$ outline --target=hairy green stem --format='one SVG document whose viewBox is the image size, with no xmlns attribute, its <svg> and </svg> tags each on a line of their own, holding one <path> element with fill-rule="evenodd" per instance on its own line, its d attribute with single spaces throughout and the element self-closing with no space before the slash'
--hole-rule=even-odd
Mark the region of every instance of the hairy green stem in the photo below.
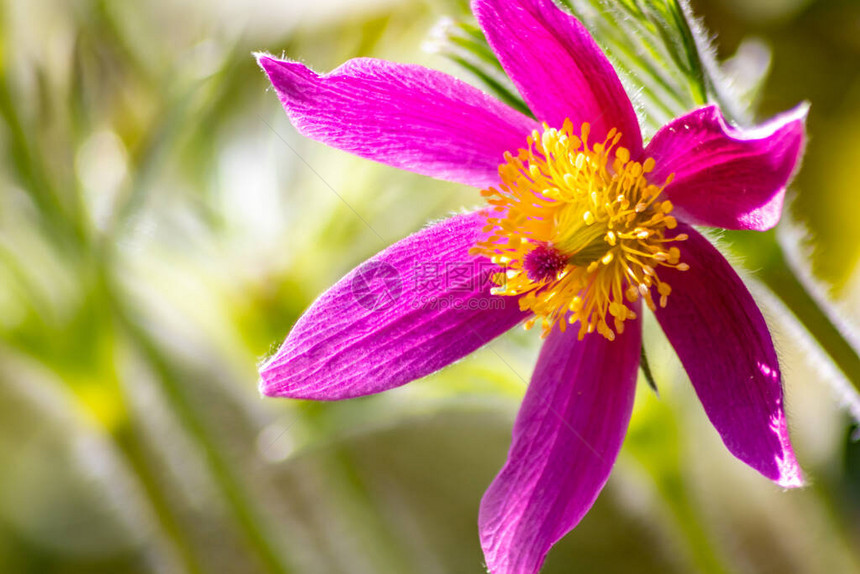
<svg viewBox="0 0 860 574">
<path fill-rule="evenodd" d="M 726 233 L 734 251 L 743 255 L 746 268 L 754 271 L 756 276 L 780 301 L 844 376 L 854 396 L 849 398 L 857 405 L 860 394 L 860 354 L 855 342 L 850 340 L 845 329 L 840 328 L 835 309 L 829 305 L 824 296 L 815 293 L 820 290 L 812 284 L 811 273 L 798 267 L 802 264 L 788 256 L 786 246 L 778 240 L 776 230 L 764 233 L 735 231 Z"/>
<path fill-rule="evenodd" d="M 802 271 L 794 268 L 781 248 L 772 256 L 768 265 L 759 271 L 758 275 L 766 286 L 776 295 L 833 361 L 857 393 L 860 394 L 860 357 L 857 350 L 836 323 L 833 311 L 827 308 L 825 303 L 813 295 L 800 279 Z"/>
</svg>

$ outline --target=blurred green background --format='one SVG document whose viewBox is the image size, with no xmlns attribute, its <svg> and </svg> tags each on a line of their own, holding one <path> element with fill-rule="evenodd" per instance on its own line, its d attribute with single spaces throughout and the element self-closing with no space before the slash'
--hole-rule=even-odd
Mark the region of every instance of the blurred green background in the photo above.
<svg viewBox="0 0 860 574">
<path fill-rule="evenodd" d="M 5 0 L 0 13 L 0 573 L 286 572 L 304 574 L 435 574 L 484 572 L 476 527 L 479 498 L 504 460 L 514 414 L 536 355 L 535 334 L 518 331 L 438 375 L 379 396 L 330 405 L 258 398 L 256 363 L 273 350 L 312 299 L 360 261 L 433 219 L 480 201 L 477 191 L 374 165 L 300 138 L 291 127 L 250 52 L 267 49 L 327 71 L 354 56 L 376 56 L 460 72 L 444 59 L 421 49 L 439 17 L 464 10 L 460 0 L 219 0 L 213 1 Z M 676 359 L 654 324 L 646 324 L 646 345 L 661 397 L 642 386 L 628 439 L 608 487 L 584 522 L 551 552 L 545 573 L 597 572 L 860 573 L 860 447 L 849 439 L 852 425 L 830 383 L 839 379 L 765 295 L 761 300 L 783 359 L 793 440 L 811 485 L 801 491 L 783 492 L 728 455 L 698 404 Z M 719 56 L 772 47 L 772 73 L 759 98 L 765 116 L 810 99 L 810 145 L 790 205 L 814 271 L 828 284 L 849 322 L 860 317 L 858 166 L 860 162 L 860 4 L 855 0 L 699 0 L 693 7 L 714 34 Z"/>
</svg>

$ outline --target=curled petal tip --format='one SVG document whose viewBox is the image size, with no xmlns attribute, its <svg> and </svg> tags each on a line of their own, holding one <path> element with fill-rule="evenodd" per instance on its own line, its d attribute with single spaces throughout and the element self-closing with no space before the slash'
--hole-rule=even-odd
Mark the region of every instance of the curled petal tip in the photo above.
<svg viewBox="0 0 860 574">
<path fill-rule="evenodd" d="M 773 228 L 780 220 L 786 189 L 798 169 L 805 144 L 805 120 L 810 106 L 804 103 L 753 128 L 739 128 L 728 123 L 717 106 L 707 106 L 675 119 L 659 130 L 648 145 L 647 154 L 656 160 L 657 167 L 651 175 L 656 182 L 672 176 L 672 180 L 664 192 L 688 223 L 731 229 L 745 229 L 763 231 Z"/>
<path fill-rule="evenodd" d="M 800 103 L 790 110 L 784 113 L 785 118 L 790 121 L 793 120 L 799 120 L 805 123 L 809 115 L 811 107 L 811 102 L 805 100 Z"/>
<path fill-rule="evenodd" d="M 803 101 L 795 108 L 798 113 L 798 117 L 805 121 L 809 114 L 811 107 L 811 101 Z"/>
</svg>

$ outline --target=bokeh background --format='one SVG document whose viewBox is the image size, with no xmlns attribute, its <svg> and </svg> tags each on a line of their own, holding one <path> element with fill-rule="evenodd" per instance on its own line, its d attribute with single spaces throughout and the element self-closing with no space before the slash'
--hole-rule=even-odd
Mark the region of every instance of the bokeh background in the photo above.
<svg viewBox="0 0 860 574">
<path fill-rule="evenodd" d="M 259 398 L 255 365 L 279 343 L 312 299 L 360 261 L 432 220 L 480 201 L 473 190 L 378 166 L 302 139 L 290 126 L 250 52 L 264 50 L 300 59 L 319 70 L 329 70 L 351 57 L 371 55 L 463 73 L 425 47 L 438 18 L 464 11 L 461 0 L 149 0 L 5 0 L 0 11 L 0 573 L 134 573 L 463 574 L 484 572 L 476 526 L 479 498 L 504 459 L 513 418 L 537 353 L 536 334 L 517 331 L 438 375 L 379 396 L 331 405 Z M 609 486 L 581 525 L 551 552 L 544 572 L 860 573 L 860 452 L 833 367 L 822 361 L 765 291 L 757 290 L 782 352 L 793 438 L 810 486 L 785 493 L 731 457 L 708 422 L 670 348 L 652 323 L 646 326 L 646 346 L 659 388 L 659 398 L 642 383 L 630 432 Z M 790 203 L 802 252 L 849 322 L 860 320 L 858 165 L 860 161 L 860 4 L 854 0 L 697 0 L 692 7 L 714 34 L 719 57 L 772 48 L 771 76 L 758 96 L 763 116 L 811 100 L 810 145 Z"/>
</svg>

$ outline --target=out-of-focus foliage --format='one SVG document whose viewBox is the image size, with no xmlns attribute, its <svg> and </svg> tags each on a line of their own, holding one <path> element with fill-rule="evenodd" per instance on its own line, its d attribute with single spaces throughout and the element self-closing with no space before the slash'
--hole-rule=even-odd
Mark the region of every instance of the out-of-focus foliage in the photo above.
<svg viewBox="0 0 860 574">
<path fill-rule="evenodd" d="M 483 572 L 475 522 L 480 495 L 504 460 L 511 422 L 534 359 L 535 337 L 518 331 L 438 375 L 380 396 L 331 405 L 258 399 L 255 367 L 316 295 L 361 260 L 433 219 L 480 201 L 475 191 L 370 164 L 297 137 L 250 55 L 252 50 L 282 51 L 324 71 L 351 57 L 369 55 L 460 71 L 421 47 L 439 16 L 466 17 L 460 0 L 418 2 L 335 0 L 312 2 L 112 2 L 108 0 L 7 0 L 0 19 L 0 572 L 157 572 L 436 573 Z M 630 436 L 610 486 L 581 526 L 551 553 L 545 572 L 858 572 L 860 481 L 857 445 L 847 441 L 847 425 L 790 331 L 780 338 L 797 449 L 813 486 L 784 494 L 728 455 L 711 429 L 658 329 L 649 324 L 646 344 L 661 398 L 642 385 Z M 858 22 L 855 3 L 822 1 L 769 3 L 767 24 L 752 23 L 715 6 L 706 13 L 741 56 L 725 69 L 741 95 L 758 98 L 769 112 L 808 97 L 813 103 L 811 152 L 794 211 L 826 245 L 839 247 L 836 260 L 820 255 L 826 279 L 846 281 L 858 252 L 849 219 L 855 200 L 849 177 L 857 149 L 858 34 L 831 32 L 823 23 Z M 649 4 L 623 0 L 587 18 L 618 64 L 652 83 L 654 93 L 640 93 L 641 110 L 652 129 L 678 109 L 697 105 L 704 94 L 678 86 L 699 73 L 681 41 L 674 69 L 643 68 L 638 53 L 626 53 L 611 20 L 617 17 L 642 29 L 641 50 L 664 50 L 659 22 L 634 13 Z M 774 43 L 774 80 L 759 93 L 756 82 L 768 61 L 761 44 L 739 44 L 751 29 Z M 785 67 L 816 53 L 825 54 L 792 80 Z M 460 27 L 462 43 L 474 38 L 474 28 Z M 511 90 L 499 74 L 497 90 Z M 799 36 L 809 20 L 820 23 Z"/>
</svg>

